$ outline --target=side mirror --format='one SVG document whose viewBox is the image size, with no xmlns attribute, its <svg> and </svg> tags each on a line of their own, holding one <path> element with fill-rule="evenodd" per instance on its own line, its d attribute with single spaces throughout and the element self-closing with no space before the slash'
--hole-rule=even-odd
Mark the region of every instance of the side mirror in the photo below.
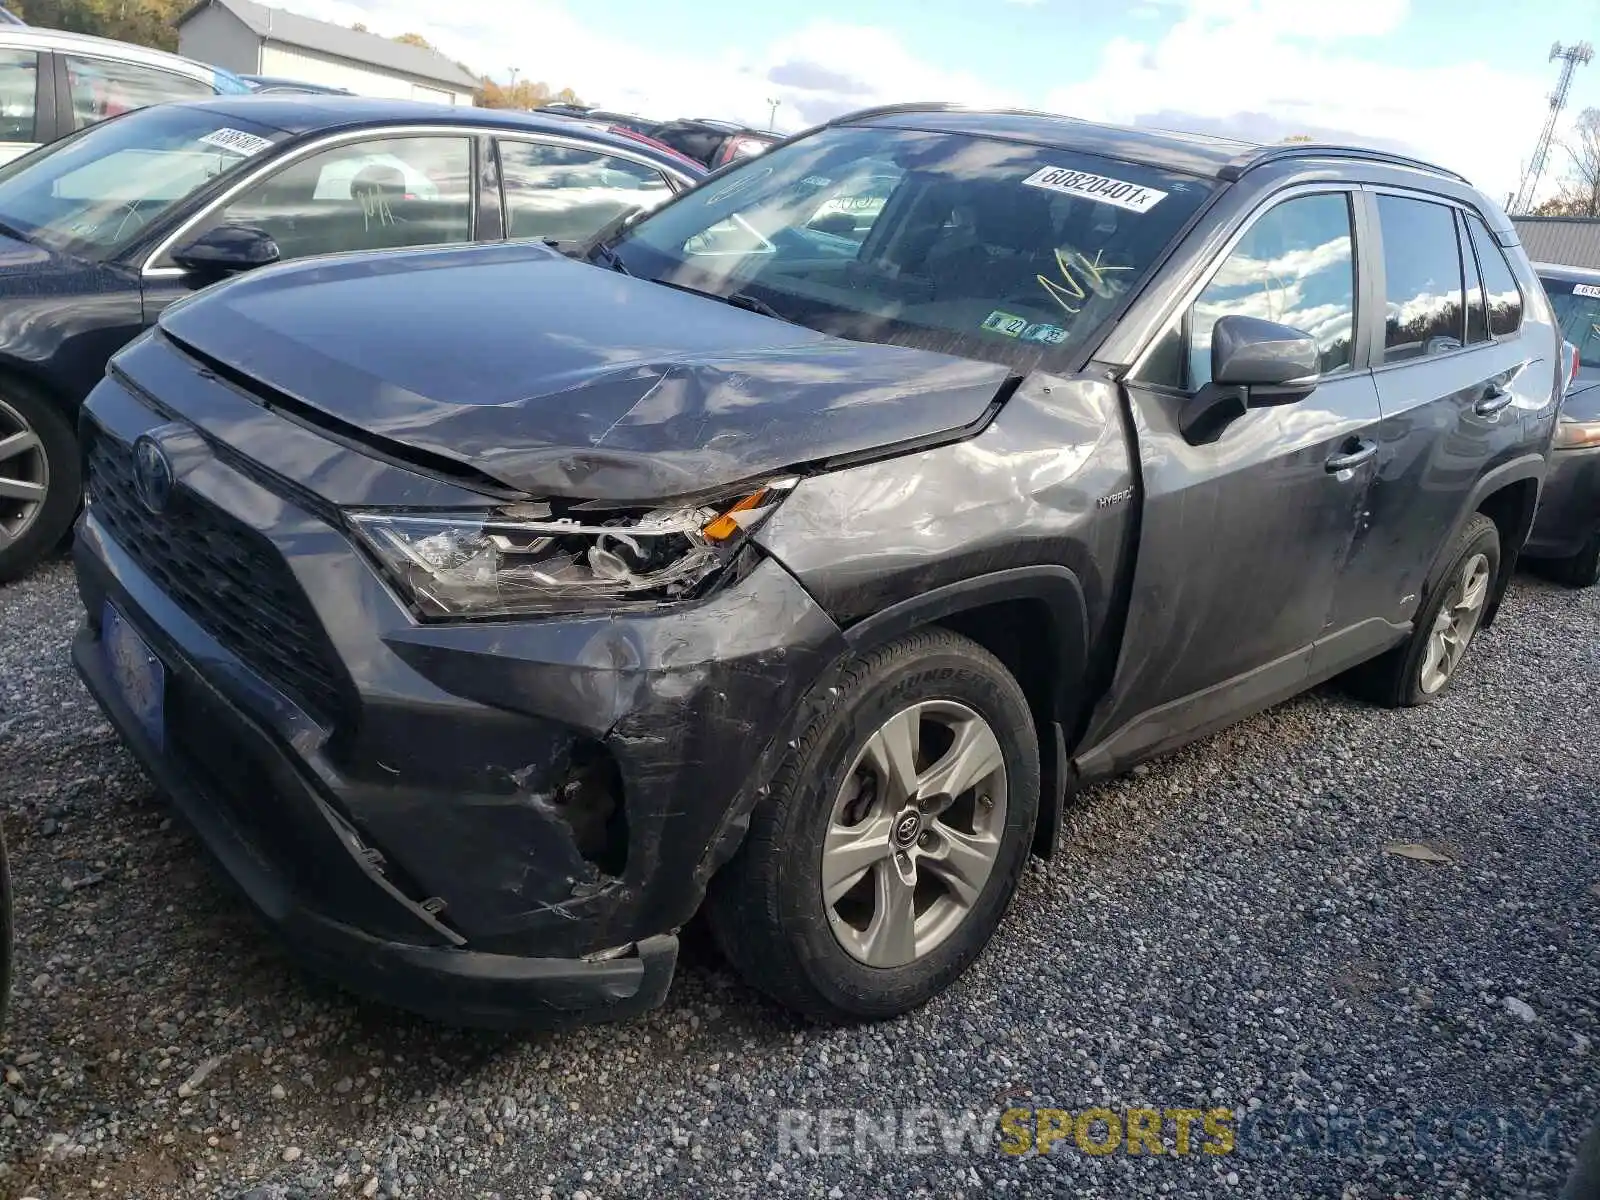
<svg viewBox="0 0 1600 1200">
<path fill-rule="evenodd" d="M 1212 380 L 1189 400 L 1179 418 L 1180 430 L 1191 445 L 1214 442 L 1225 427 L 1251 407 L 1292 403 L 1312 393 L 1320 381 L 1320 350 L 1314 338 L 1294 328 L 1253 317 L 1233 315 L 1220 318 L 1213 328 L 1211 348 Z"/>
<path fill-rule="evenodd" d="M 221 225 L 213 228 L 172 254 L 173 261 L 184 270 L 197 274 L 217 278 L 279 262 L 281 255 L 278 245 L 268 233 L 255 227 Z"/>
</svg>

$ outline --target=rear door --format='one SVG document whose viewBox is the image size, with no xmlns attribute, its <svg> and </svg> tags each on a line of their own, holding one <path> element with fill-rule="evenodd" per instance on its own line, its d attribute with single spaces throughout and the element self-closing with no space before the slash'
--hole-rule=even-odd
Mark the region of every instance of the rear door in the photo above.
<svg viewBox="0 0 1600 1200">
<path fill-rule="evenodd" d="M 1479 217 L 1438 196 L 1385 189 L 1362 192 L 1379 245 L 1374 282 L 1382 299 L 1383 329 L 1374 333 L 1374 370 L 1383 415 L 1379 472 L 1369 509 L 1337 595 L 1334 620 L 1348 623 L 1372 617 L 1399 624 L 1411 621 L 1436 559 L 1458 525 L 1472 489 L 1487 470 L 1518 453 L 1524 442 L 1523 416 L 1528 409 L 1544 407 L 1549 388 L 1551 363 L 1532 360 L 1519 333 L 1524 305 L 1515 277 Z M 1483 229 L 1483 247 L 1475 248 L 1474 228 Z M 1478 252 L 1486 259 L 1480 275 Z"/>
<path fill-rule="evenodd" d="M 1185 312 L 1182 324 L 1154 345 L 1128 386 L 1140 447 L 1144 495 L 1138 562 L 1112 704 L 1097 717 L 1097 729 L 1114 734 L 1114 761 L 1163 749 L 1303 688 L 1374 474 L 1379 404 L 1356 319 L 1359 276 L 1352 196 L 1345 190 L 1317 186 L 1276 200 L 1255 215 Z M 1276 321 L 1314 336 L 1322 349 L 1322 381 L 1298 402 L 1247 410 L 1211 444 L 1190 445 L 1178 431 L 1183 404 L 1210 378 L 1210 330 L 1219 318 L 1233 313 Z"/>
</svg>

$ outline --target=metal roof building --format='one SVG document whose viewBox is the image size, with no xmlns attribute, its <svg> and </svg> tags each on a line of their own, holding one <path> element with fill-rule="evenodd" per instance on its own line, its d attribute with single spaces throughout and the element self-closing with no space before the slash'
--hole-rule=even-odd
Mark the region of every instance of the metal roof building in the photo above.
<svg viewBox="0 0 1600 1200">
<path fill-rule="evenodd" d="M 1531 261 L 1595 269 L 1600 269 L 1600 218 L 1569 217 L 1514 216 L 1512 221 Z"/>
<path fill-rule="evenodd" d="M 361 95 L 471 106 L 479 83 L 469 72 L 436 51 L 269 7 L 250 0 L 200 0 L 178 22 L 180 52 L 187 57 L 224 67 L 238 74 L 277 76 L 341 88 Z"/>
</svg>

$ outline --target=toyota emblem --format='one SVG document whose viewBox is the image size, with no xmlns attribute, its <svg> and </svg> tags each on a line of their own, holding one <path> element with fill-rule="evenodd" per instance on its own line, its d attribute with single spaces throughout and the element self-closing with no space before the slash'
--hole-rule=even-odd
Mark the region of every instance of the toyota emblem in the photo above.
<svg viewBox="0 0 1600 1200">
<path fill-rule="evenodd" d="M 157 442 L 148 437 L 141 437 L 135 445 L 134 488 L 140 500 L 148 511 L 158 515 L 164 512 L 170 500 L 174 479 L 172 465 L 165 452 Z"/>
</svg>

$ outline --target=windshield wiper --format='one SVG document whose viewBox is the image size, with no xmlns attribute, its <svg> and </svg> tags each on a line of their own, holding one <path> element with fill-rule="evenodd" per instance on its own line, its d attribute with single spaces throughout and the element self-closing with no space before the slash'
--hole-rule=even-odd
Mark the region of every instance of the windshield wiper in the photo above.
<svg viewBox="0 0 1600 1200">
<path fill-rule="evenodd" d="M 617 251 L 607 241 L 602 241 L 595 244 L 587 257 L 600 257 L 609 268 L 631 277 L 632 273 L 626 266 Z"/>
<path fill-rule="evenodd" d="M 791 323 L 798 323 L 777 310 L 767 302 L 748 293 L 740 292 L 725 294 L 693 287 L 682 283 L 657 278 L 654 282 L 671 288 L 718 301 L 765 316 Z"/>
<path fill-rule="evenodd" d="M 21 242 L 32 244 L 32 239 L 15 227 L 3 221 L 0 221 L 0 234 Z"/>
</svg>

